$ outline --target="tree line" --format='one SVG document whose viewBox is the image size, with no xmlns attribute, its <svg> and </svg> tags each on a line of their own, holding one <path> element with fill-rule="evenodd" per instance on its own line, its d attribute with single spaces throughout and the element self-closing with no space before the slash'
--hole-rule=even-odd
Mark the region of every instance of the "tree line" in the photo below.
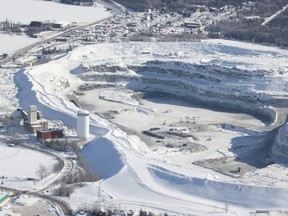
<svg viewBox="0 0 288 216">
<path fill-rule="evenodd" d="M 61 3 L 67 4 L 71 4 L 78 5 L 82 3 L 86 3 L 92 5 L 93 5 L 94 1 L 95 0 L 60 0 Z"/>
</svg>

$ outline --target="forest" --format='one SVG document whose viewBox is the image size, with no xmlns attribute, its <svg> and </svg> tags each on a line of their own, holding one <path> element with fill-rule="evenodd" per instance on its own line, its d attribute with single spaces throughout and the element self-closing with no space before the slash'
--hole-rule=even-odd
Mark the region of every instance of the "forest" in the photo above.
<svg viewBox="0 0 288 216">
<path fill-rule="evenodd" d="M 263 0 L 257 2 L 253 8 L 249 11 L 239 11 L 234 19 L 225 20 L 218 22 L 211 26 L 206 29 L 211 37 L 220 37 L 229 38 L 246 41 L 260 43 L 270 45 L 276 45 L 280 47 L 288 47 L 288 29 L 287 25 L 288 17 L 288 8 L 278 15 L 273 19 L 269 22 L 264 25 L 265 18 L 269 17 L 274 14 L 278 11 L 282 9 L 288 2 L 287 1 L 277 0 L 275 1 Z"/>
</svg>

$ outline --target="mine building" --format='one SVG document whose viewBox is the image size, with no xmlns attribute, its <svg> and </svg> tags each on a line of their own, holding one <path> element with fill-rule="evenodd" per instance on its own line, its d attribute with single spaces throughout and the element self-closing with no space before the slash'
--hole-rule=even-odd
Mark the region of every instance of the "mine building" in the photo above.
<svg viewBox="0 0 288 216">
<path fill-rule="evenodd" d="M 21 108 L 16 109 L 21 113 L 22 119 L 23 121 L 24 119 L 24 128 L 28 131 L 34 134 L 37 134 L 37 139 L 47 140 L 52 139 L 56 139 L 64 137 L 64 134 L 63 123 L 61 124 L 54 125 L 53 128 L 49 128 L 48 120 L 43 119 L 43 113 L 40 111 L 38 111 L 36 106 L 35 105 L 31 105 L 30 107 L 29 105 L 28 113 Z"/>
<path fill-rule="evenodd" d="M 29 108 L 28 113 L 24 121 L 24 128 L 28 131 L 34 134 L 39 130 L 41 131 L 44 130 L 48 130 L 48 121 L 43 119 L 43 115 L 42 112 L 38 111 L 37 112 L 37 107 L 34 105 L 30 105 Z M 24 112 L 21 113 L 24 114 Z"/>
<path fill-rule="evenodd" d="M 62 129 L 51 129 L 47 130 L 43 130 L 43 131 L 38 130 L 37 133 L 37 139 L 47 140 L 52 139 L 56 139 L 64 137 L 64 130 Z"/>
</svg>

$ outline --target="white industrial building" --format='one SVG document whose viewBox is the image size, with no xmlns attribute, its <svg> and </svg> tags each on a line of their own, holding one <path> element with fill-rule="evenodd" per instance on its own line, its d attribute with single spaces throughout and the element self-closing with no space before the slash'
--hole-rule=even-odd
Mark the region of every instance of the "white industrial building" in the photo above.
<svg viewBox="0 0 288 216">
<path fill-rule="evenodd" d="M 88 139 L 89 137 L 89 111 L 85 110 L 81 110 L 77 112 L 77 136 L 80 138 Z"/>
</svg>

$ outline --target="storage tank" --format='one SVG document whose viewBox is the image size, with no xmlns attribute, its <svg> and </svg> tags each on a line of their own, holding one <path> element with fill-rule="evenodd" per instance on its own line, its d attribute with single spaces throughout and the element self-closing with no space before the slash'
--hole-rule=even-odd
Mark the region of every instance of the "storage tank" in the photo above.
<svg viewBox="0 0 288 216">
<path fill-rule="evenodd" d="M 89 137 L 89 111 L 85 110 L 81 110 L 77 112 L 77 136 L 80 138 L 88 139 Z"/>
</svg>

